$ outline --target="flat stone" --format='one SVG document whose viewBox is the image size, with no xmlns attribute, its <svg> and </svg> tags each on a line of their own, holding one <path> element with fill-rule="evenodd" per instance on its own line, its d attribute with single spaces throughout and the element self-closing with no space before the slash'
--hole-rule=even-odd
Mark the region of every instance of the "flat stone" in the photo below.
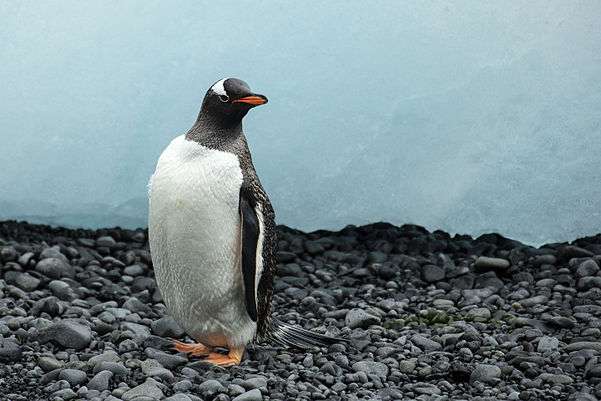
<svg viewBox="0 0 601 401">
<path fill-rule="evenodd" d="M 62 369 L 59 374 L 59 380 L 66 380 L 71 386 L 75 386 L 79 385 L 83 383 L 87 380 L 87 376 L 85 372 L 77 369 Z"/>
<path fill-rule="evenodd" d="M 184 331 L 178 324 L 173 317 L 169 316 L 165 316 L 161 318 L 152 322 L 151 327 L 153 334 L 158 336 L 165 337 L 178 338 L 184 335 Z"/>
<path fill-rule="evenodd" d="M 223 393 L 227 391 L 225 387 L 218 381 L 213 379 L 209 379 L 201 383 L 198 388 L 201 394 L 207 398 L 212 399 L 216 394 Z"/>
<path fill-rule="evenodd" d="M 37 362 L 40 367 L 46 372 L 48 372 L 52 371 L 56 369 L 60 369 L 63 365 L 63 362 L 57 360 L 57 359 L 50 357 L 40 357 Z"/>
<path fill-rule="evenodd" d="M 467 316 L 470 319 L 477 322 L 485 322 L 491 319 L 491 313 L 489 309 L 485 308 L 475 308 L 468 311 Z"/>
<path fill-rule="evenodd" d="M 470 383 L 477 381 L 484 383 L 495 383 L 500 378 L 501 374 L 501 370 L 498 366 L 487 364 L 477 364 L 473 370 L 470 377 Z"/>
<path fill-rule="evenodd" d="M 499 258 L 481 256 L 476 259 L 474 266 L 475 270 L 480 272 L 485 271 L 506 271 L 510 266 L 510 262 L 507 260 Z"/>
<path fill-rule="evenodd" d="M 259 389 L 254 389 L 249 391 L 248 391 L 234 398 L 232 401 L 262 401 L 263 397 Z"/>
<path fill-rule="evenodd" d="M 96 373 L 94 376 L 87 384 L 88 389 L 97 390 L 101 392 L 106 390 L 109 388 L 109 384 L 110 380 L 113 376 L 113 372 L 106 370 Z"/>
<path fill-rule="evenodd" d="M 415 369 L 417 365 L 417 358 L 411 358 L 409 359 L 400 361 L 399 364 L 399 371 L 406 374 L 412 373 Z"/>
<path fill-rule="evenodd" d="M 39 331 L 38 339 L 42 343 L 52 341 L 66 348 L 73 348 L 77 350 L 83 349 L 90 344 L 92 337 L 91 329 L 89 327 L 74 321 L 67 320 L 63 320 Z"/>
<path fill-rule="evenodd" d="M 547 382 L 549 383 L 563 385 L 571 384 L 575 381 L 572 378 L 564 374 L 559 374 L 543 373 L 538 376 L 538 379 L 542 380 L 543 382 Z"/>
<path fill-rule="evenodd" d="M 20 345 L 13 341 L 0 337 L 0 361 L 7 362 L 15 362 L 20 360 L 22 356 L 22 349 Z"/>
<path fill-rule="evenodd" d="M 31 292 L 38 288 L 39 284 L 40 284 L 40 280 L 34 277 L 27 273 L 21 273 L 16 278 L 15 285 L 23 290 L 27 292 Z"/>
<path fill-rule="evenodd" d="M 424 351 L 427 352 L 437 351 L 442 349 L 442 345 L 437 342 L 418 334 L 411 337 L 411 342 Z"/>
<path fill-rule="evenodd" d="M 148 359 L 141 362 L 140 365 L 142 372 L 147 376 L 154 377 L 158 377 L 164 380 L 169 381 L 174 380 L 174 375 L 169 370 L 165 368 L 157 361 L 153 359 Z"/>
<path fill-rule="evenodd" d="M 48 258 L 40 260 L 36 265 L 35 270 L 52 279 L 59 279 L 63 277 L 68 277 L 72 278 L 74 275 L 74 271 L 72 266 L 60 259 L 56 258 Z"/>
<path fill-rule="evenodd" d="M 590 276 L 595 276 L 599 271 L 600 270 L 598 264 L 592 259 L 588 259 L 582 262 L 581 262 L 579 266 L 576 271 L 576 276 L 579 278 Z"/>
<path fill-rule="evenodd" d="M 435 265 L 426 265 L 422 267 L 421 275 L 424 281 L 429 282 L 434 282 L 442 280 L 445 276 L 445 272 L 443 268 L 439 266 Z"/>
<path fill-rule="evenodd" d="M 376 316 L 372 315 L 361 309 L 352 309 L 347 313 L 345 318 L 345 322 L 348 327 L 352 329 L 357 328 L 366 328 L 373 325 L 380 323 L 380 318 Z"/>
<path fill-rule="evenodd" d="M 121 329 L 132 332 L 134 336 L 143 341 L 151 335 L 150 329 L 146 326 L 137 323 L 129 322 L 122 322 L 120 325 Z"/>
<path fill-rule="evenodd" d="M 110 236 L 102 236 L 96 239 L 96 246 L 101 247 L 105 247 L 112 248 L 116 246 L 116 241 Z"/>
<path fill-rule="evenodd" d="M 165 399 L 164 401 L 192 401 L 192 400 L 188 395 L 181 393 L 177 393 Z"/>
<path fill-rule="evenodd" d="M 256 378 L 252 378 L 248 379 L 241 383 L 241 387 L 242 386 L 246 389 L 262 388 L 266 388 L 267 386 L 267 381 L 265 378 L 261 377 L 254 377 Z"/>
<path fill-rule="evenodd" d="M 156 400 L 160 400 L 165 396 L 159 387 L 157 386 L 155 381 L 151 379 L 147 379 L 145 382 L 125 392 L 122 396 L 124 401 L 132 401 L 136 398 L 146 396 L 146 397 L 155 398 Z"/>
<path fill-rule="evenodd" d="M 548 336 L 544 336 L 539 339 L 538 347 L 537 345 L 537 351 L 542 353 L 549 352 L 557 350 L 559 345 L 559 341 L 557 338 Z"/>
<path fill-rule="evenodd" d="M 544 295 L 540 295 L 524 299 L 518 302 L 524 307 L 530 307 L 542 304 L 544 304 L 548 301 L 548 297 Z"/>
<path fill-rule="evenodd" d="M 356 372 L 364 372 L 367 374 L 373 374 L 380 377 L 384 379 L 388 376 L 389 370 L 388 366 L 383 363 L 379 362 L 371 361 L 358 361 L 360 362 L 355 362 L 352 366 Z"/>
<path fill-rule="evenodd" d="M 601 342 L 597 342 L 579 341 L 581 342 L 576 342 L 569 344 L 564 348 L 568 352 L 577 351 L 587 349 L 594 350 L 600 352 L 601 352 Z"/>
</svg>

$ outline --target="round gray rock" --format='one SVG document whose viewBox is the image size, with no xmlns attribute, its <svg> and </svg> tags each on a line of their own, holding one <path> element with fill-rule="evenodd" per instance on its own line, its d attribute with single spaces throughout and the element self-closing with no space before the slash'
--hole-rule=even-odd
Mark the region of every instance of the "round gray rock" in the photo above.
<svg viewBox="0 0 601 401">
<path fill-rule="evenodd" d="M 66 348 L 73 348 L 79 350 L 85 348 L 90 344 L 92 337 L 91 331 L 89 327 L 73 321 L 66 320 L 56 323 L 54 323 L 48 327 L 39 331 L 39 341 L 43 343 L 52 341 Z"/>
<path fill-rule="evenodd" d="M 72 386 L 76 386 L 85 382 L 87 378 L 86 373 L 80 370 L 74 369 L 62 369 L 59 374 L 59 380 L 66 380 Z"/>
<path fill-rule="evenodd" d="M 101 392 L 106 390 L 109 388 L 109 384 L 110 380 L 113 376 L 113 372 L 106 370 L 97 373 L 88 383 L 87 388 L 93 390 L 97 390 Z"/>
<path fill-rule="evenodd" d="M 253 390 L 248 391 L 234 398 L 232 401 L 262 401 L 263 399 L 261 392 L 257 389 L 253 389 Z"/>
<path fill-rule="evenodd" d="M 497 382 L 501 375 L 501 370 L 498 366 L 487 364 L 477 364 L 471 374 L 470 378 L 470 382 L 473 383 L 477 381 L 484 383 L 492 383 Z"/>
<path fill-rule="evenodd" d="M 388 376 L 389 370 L 388 366 L 383 363 L 379 362 L 371 361 L 358 361 L 360 362 L 355 362 L 352 366 L 355 371 L 360 372 L 364 372 L 367 374 L 373 374 L 377 376 L 381 377 L 385 379 Z"/>
<path fill-rule="evenodd" d="M 9 362 L 14 362 L 20 360 L 22 356 L 22 348 L 16 343 L 10 340 L 6 339 L 0 337 L 0 361 Z"/>
</svg>

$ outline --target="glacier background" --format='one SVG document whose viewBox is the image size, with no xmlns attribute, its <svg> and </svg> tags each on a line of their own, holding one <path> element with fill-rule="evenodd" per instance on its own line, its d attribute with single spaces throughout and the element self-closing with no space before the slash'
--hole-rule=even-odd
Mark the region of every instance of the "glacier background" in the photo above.
<svg viewBox="0 0 601 401">
<path fill-rule="evenodd" d="M 250 2 L 91 2 L 0 2 L 0 81 L 3 90 L 0 99 L 0 218 L 81 227 L 146 226 L 146 184 L 160 153 L 173 137 L 185 133 L 195 120 L 206 89 L 220 77 L 240 77 L 271 100 L 267 106 L 252 111 L 244 122 L 256 168 L 275 206 L 278 223 L 305 230 L 338 229 L 346 225 L 382 221 L 420 224 L 430 228 L 475 235 L 492 231 L 533 244 L 567 240 L 601 231 L 601 3 L 596 1 L 436 2 Z"/>
</svg>

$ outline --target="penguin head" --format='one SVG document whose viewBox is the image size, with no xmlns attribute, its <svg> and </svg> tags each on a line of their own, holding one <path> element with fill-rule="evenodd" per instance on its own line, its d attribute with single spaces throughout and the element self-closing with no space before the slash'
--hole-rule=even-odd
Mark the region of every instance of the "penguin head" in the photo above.
<svg viewBox="0 0 601 401">
<path fill-rule="evenodd" d="M 239 79 L 233 78 L 226 78 L 218 81 L 210 87 L 205 96 L 199 118 L 203 117 L 218 121 L 225 126 L 238 124 L 251 108 L 267 103 L 267 98 L 263 95 L 252 92 L 248 84 Z"/>
</svg>

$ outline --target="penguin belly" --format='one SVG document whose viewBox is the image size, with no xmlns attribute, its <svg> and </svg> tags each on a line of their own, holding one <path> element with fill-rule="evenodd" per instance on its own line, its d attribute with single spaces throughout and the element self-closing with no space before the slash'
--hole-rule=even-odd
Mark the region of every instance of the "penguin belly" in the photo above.
<svg viewBox="0 0 601 401">
<path fill-rule="evenodd" d="M 208 148 L 180 136 L 172 141 L 160 157 L 149 187 L 149 239 L 156 280 L 168 310 L 189 336 L 201 343 L 210 346 L 240 346 L 251 342 L 256 332 L 256 323 L 252 321 L 246 312 L 243 281 L 240 265 L 240 234 L 239 193 L 243 177 L 236 155 Z"/>
</svg>

